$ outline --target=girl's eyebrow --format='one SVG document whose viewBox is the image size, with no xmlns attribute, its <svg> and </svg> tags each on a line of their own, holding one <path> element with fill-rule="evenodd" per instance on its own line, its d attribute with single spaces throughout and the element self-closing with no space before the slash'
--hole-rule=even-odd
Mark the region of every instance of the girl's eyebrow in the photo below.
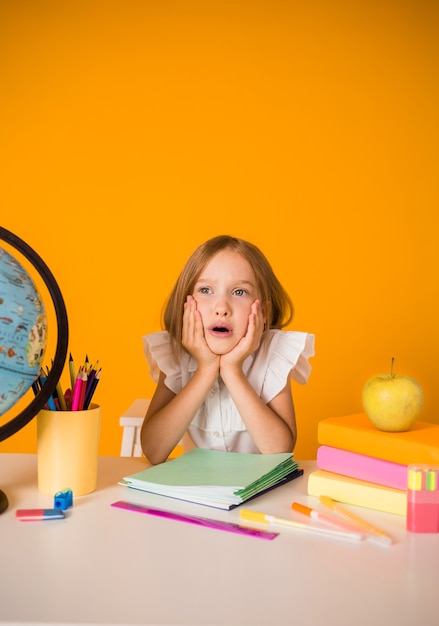
<svg viewBox="0 0 439 626">
<path fill-rule="evenodd" d="M 255 283 L 249 280 L 243 279 L 241 280 L 234 280 L 233 283 L 235 285 L 249 285 L 255 287 Z M 200 277 L 196 282 L 195 285 L 199 284 L 200 283 L 204 283 L 208 284 L 215 283 L 215 280 L 214 280 L 207 278 Z"/>
</svg>

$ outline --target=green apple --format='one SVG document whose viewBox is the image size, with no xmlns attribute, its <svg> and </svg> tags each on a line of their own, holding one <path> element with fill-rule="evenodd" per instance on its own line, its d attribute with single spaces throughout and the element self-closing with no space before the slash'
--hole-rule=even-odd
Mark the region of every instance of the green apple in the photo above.
<svg viewBox="0 0 439 626">
<path fill-rule="evenodd" d="M 415 379 L 407 375 L 394 374 L 393 371 L 389 374 L 379 374 L 369 379 L 364 386 L 362 392 L 362 399 L 363 407 L 368 417 L 374 426 L 381 430 L 391 432 L 400 432 L 409 430 L 417 420 L 421 412 L 424 398 L 422 388 Z"/>
</svg>

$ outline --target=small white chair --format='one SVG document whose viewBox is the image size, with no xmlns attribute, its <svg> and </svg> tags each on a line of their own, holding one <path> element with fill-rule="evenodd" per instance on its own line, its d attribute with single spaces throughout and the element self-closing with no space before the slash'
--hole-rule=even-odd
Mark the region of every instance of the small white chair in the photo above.
<svg viewBox="0 0 439 626">
<path fill-rule="evenodd" d="M 136 399 L 128 408 L 120 418 L 120 425 L 123 429 L 120 457 L 142 457 L 142 451 L 140 441 L 140 432 L 143 421 L 150 403 L 150 399 Z"/>
</svg>

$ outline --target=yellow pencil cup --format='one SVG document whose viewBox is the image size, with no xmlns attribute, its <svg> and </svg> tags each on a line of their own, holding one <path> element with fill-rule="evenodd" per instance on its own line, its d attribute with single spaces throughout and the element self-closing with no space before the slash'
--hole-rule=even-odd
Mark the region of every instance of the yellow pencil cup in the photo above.
<svg viewBox="0 0 439 626">
<path fill-rule="evenodd" d="M 91 404 L 89 409 L 80 411 L 61 411 L 41 410 L 37 416 L 37 447 L 38 469 L 38 488 L 41 493 L 48 495 L 55 495 L 58 491 L 68 488 L 72 490 L 74 497 L 91 493 L 96 489 L 97 479 L 101 408 L 97 405 Z"/>
</svg>

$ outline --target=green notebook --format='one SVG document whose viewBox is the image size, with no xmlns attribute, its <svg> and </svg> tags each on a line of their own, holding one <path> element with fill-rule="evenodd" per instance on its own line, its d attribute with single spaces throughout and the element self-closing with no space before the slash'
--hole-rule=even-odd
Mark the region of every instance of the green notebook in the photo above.
<svg viewBox="0 0 439 626">
<path fill-rule="evenodd" d="M 136 489 L 181 500 L 227 510 L 235 507 L 264 492 L 303 474 L 291 453 L 269 454 L 251 454 L 217 451 L 197 448 L 174 459 L 149 468 L 129 476 L 124 477 L 120 484 Z"/>
</svg>

